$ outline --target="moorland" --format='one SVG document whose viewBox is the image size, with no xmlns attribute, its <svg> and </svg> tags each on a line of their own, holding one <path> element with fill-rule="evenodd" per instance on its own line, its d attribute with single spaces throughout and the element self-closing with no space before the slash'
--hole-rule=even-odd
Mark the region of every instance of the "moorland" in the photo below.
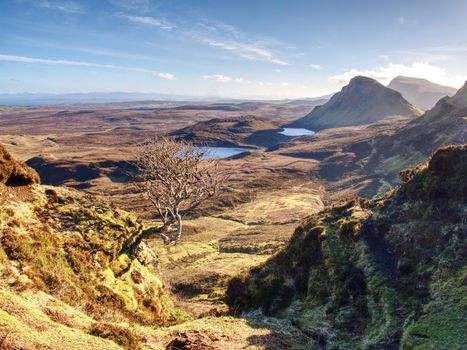
<svg viewBox="0 0 467 350">
<path fill-rule="evenodd" d="M 358 77 L 328 100 L 232 101 L 217 103 L 155 101 L 101 104 L 0 107 L 0 135 L 5 173 L 1 181 L 2 273 L 2 344 L 6 349 L 47 347 L 57 349 L 64 338 L 72 348 L 181 349 L 306 349 L 310 348 L 429 349 L 434 343 L 438 348 L 461 349 L 466 343 L 462 314 L 465 309 L 465 262 L 461 254 L 465 246 L 467 94 L 465 86 L 451 97 L 443 97 L 426 112 L 404 98 L 402 94 L 368 78 Z M 161 222 L 134 182 L 134 161 L 140 142 L 155 136 L 166 136 L 209 147 L 246 147 L 246 151 L 220 161 L 219 171 L 230 175 L 220 196 L 206 201 L 187 217 L 183 238 L 178 244 L 166 245 L 159 239 L 148 240 L 136 249 L 134 242 L 144 229 Z M 282 127 L 305 127 L 317 132 L 301 136 L 281 135 Z"/>
</svg>

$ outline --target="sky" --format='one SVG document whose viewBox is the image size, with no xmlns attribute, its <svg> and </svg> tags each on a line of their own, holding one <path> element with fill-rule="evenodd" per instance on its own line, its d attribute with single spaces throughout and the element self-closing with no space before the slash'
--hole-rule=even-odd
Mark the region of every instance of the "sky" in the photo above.
<svg viewBox="0 0 467 350">
<path fill-rule="evenodd" d="M 146 92 L 179 95 L 240 98 L 292 98 L 321 96 L 337 91 L 355 75 L 370 76 L 385 84 L 398 75 L 418 77 L 459 88 L 467 79 L 467 0 L 339 0 L 318 1 L 310 0 L 28 0 L 0 0 L 0 93 L 64 93 L 87 92 Z"/>
</svg>

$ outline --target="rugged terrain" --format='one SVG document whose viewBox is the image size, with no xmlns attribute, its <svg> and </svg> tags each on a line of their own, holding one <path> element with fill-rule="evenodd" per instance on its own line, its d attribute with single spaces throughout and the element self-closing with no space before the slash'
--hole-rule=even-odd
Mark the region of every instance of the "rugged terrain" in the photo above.
<svg viewBox="0 0 467 350">
<path fill-rule="evenodd" d="M 293 327 L 284 328 L 262 318 L 239 319 L 228 316 L 195 318 L 203 311 L 191 312 L 182 311 L 183 301 L 170 294 L 159 269 L 159 259 L 141 238 L 144 226 L 135 215 L 116 208 L 104 200 L 70 189 L 37 184 L 37 174 L 23 163 L 15 161 L 2 147 L 2 159 L 8 159 L 8 164 L 0 164 L 3 175 L 11 166 L 20 170 L 4 178 L 0 184 L 0 343 L 2 349 L 78 349 L 221 349 L 227 347 L 234 349 L 263 349 L 267 345 L 278 349 L 289 346 L 300 333 Z"/>
<path fill-rule="evenodd" d="M 372 149 L 371 156 L 366 160 L 361 173 L 373 177 L 377 186 L 372 185 L 364 193 L 370 196 L 394 184 L 397 180 L 398 173 L 405 168 L 412 167 L 426 159 L 439 147 L 449 144 L 461 144 L 467 142 L 467 82 L 452 98 L 446 97 L 442 99 L 430 110 L 421 116 L 412 120 L 406 125 L 398 129 L 392 135 L 380 135 L 374 138 L 371 142 Z"/>
<path fill-rule="evenodd" d="M 467 343 L 465 314 L 467 310 L 465 281 L 467 269 L 465 257 L 467 226 L 466 222 L 467 184 L 467 146 L 462 145 L 448 147 L 438 150 L 427 164 L 422 164 L 402 174 L 402 184 L 378 200 L 372 201 L 360 198 L 354 198 L 334 205 L 306 219 L 295 232 L 288 246 L 275 256 L 243 277 L 232 280 L 228 290 L 228 300 L 232 310 L 239 311 L 260 308 L 268 315 L 287 319 L 310 337 L 306 348 L 347 349 L 463 349 Z"/>
<path fill-rule="evenodd" d="M 404 99 L 400 93 L 384 86 L 375 80 L 367 77 L 358 76 L 351 79 L 348 85 L 343 87 L 341 91 L 332 96 L 328 102 L 321 106 L 316 107 L 307 115 L 290 124 L 294 127 L 301 127 L 316 131 L 328 128 L 347 126 L 360 125 L 372 123 L 388 117 L 401 116 L 406 116 L 413 117 L 421 114 L 421 111 Z"/>
<path fill-rule="evenodd" d="M 202 144 L 210 146 L 230 147 L 241 146 L 252 146 L 269 147 L 279 143 L 290 139 L 290 137 L 280 134 L 282 121 L 269 118 L 261 118 L 251 115 L 244 116 L 218 119 L 213 119 L 197 123 L 195 125 L 186 127 L 171 133 L 175 138 L 193 142 L 196 144 Z"/>
<path fill-rule="evenodd" d="M 409 135 L 415 138 L 417 128 L 433 132 L 441 125 L 437 147 L 451 142 L 463 143 L 460 130 L 465 120 L 461 106 L 467 104 L 463 89 L 454 98 L 445 100 L 450 108 L 440 110 L 427 119 L 408 117 L 385 118 L 370 124 L 329 128 L 309 136 L 269 138 L 281 128 L 309 111 L 315 101 L 200 103 L 137 103 L 77 106 L 1 107 L 0 137 L 14 156 L 36 169 L 45 184 L 68 187 L 39 186 L 36 172 L 4 152 L 0 158 L 2 190 L 1 197 L 2 229 L 24 239 L 14 244 L 8 240 L 1 246 L 41 252 L 36 260 L 30 253 L 17 257 L 6 255 L 4 263 L 8 270 L 19 269 L 18 279 L 27 281 L 23 274 L 32 281 L 15 290 L 16 283 L 2 282 L 12 303 L 5 303 L 1 309 L 11 314 L 11 305 L 21 305 L 21 312 L 13 313 L 17 321 L 4 323 L 7 344 L 13 348 L 23 346 L 34 340 L 36 348 L 45 345 L 39 334 L 44 327 L 65 337 L 75 337 L 69 344 L 80 344 L 82 335 L 96 347 L 143 349 L 185 348 L 190 349 L 305 349 L 308 341 L 317 335 L 279 312 L 267 316 L 258 311 L 258 305 L 241 313 L 234 307 L 230 311 L 238 317 L 227 316 L 225 293 L 231 279 L 263 264 L 286 246 L 303 217 L 320 212 L 325 206 L 355 193 L 375 194 L 389 187 L 401 169 L 427 159 L 435 149 L 430 142 L 412 142 L 409 137 L 399 137 L 400 142 L 383 145 L 411 125 L 417 125 Z M 205 203 L 187 218 L 182 242 L 168 246 L 157 240 L 144 240 L 142 251 L 149 254 L 150 259 L 141 259 L 135 251 L 137 239 L 146 227 L 159 224 L 150 203 L 143 200 L 131 177 L 137 144 L 149 136 L 169 134 L 201 144 L 251 146 L 258 148 L 221 161 L 220 171 L 229 174 L 229 179 L 219 198 Z M 69 271 L 73 271 L 75 255 L 85 255 L 83 280 L 76 281 Z M 408 162 L 384 162 L 385 157 L 404 156 L 404 142 L 414 146 L 407 155 L 418 154 Z M 356 200 L 357 214 L 376 211 L 374 202 Z M 59 306 L 54 319 L 42 306 L 50 297 Z M 112 295 L 110 303 L 105 297 L 104 307 L 88 308 L 92 304 L 101 305 L 101 284 Z M 156 278 L 158 287 L 155 293 L 148 289 L 151 279 L 140 281 L 137 269 L 144 278 Z M 344 216 L 328 208 L 321 214 L 339 220 Z M 78 305 L 69 295 L 70 284 L 82 298 Z M 80 324 L 68 322 L 64 311 L 76 314 Z M 42 260 L 59 258 L 58 270 Z M 29 319 L 31 312 L 43 322 L 37 325 Z M 347 342 L 346 333 L 339 327 L 336 334 Z M 51 238 L 51 242 L 37 247 L 33 243 Z M 152 305 L 162 312 L 158 315 L 151 310 Z M 148 304 L 146 292 L 151 294 L 152 302 Z M 11 223 L 12 212 L 17 223 Z"/>
</svg>

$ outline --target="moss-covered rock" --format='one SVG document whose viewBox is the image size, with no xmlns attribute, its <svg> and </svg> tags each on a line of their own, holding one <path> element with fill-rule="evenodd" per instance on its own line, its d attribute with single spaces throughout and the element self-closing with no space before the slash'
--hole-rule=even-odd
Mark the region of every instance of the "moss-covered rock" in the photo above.
<svg viewBox="0 0 467 350">
<path fill-rule="evenodd" d="M 465 250 L 467 252 L 467 145 L 447 147 L 438 151 L 428 163 L 404 174 L 404 183 L 388 193 L 383 199 L 372 201 L 356 198 L 329 207 L 320 213 L 307 218 L 297 230 L 286 248 L 261 266 L 231 281 L 228 291 L 228 302 L 233 311 L 261 308 L 266 314 L 288 319 L 313 339 L 314 344 L 330 349 L 460 349 L 467 348 L 466 321 L 467 307 Z"/>
<path fill-rule="evenodd" d="M 141 249 L 135 248 L 143 233 L 143 227 L 134 215 L 113 207 L 107 203 L 71 190 L 44 186 L 30 189 L 23 193 L 27 198 L 11 198 L 0 206 L 1 254 L 4 258 L 3 273 L 8 275 L 13 267 L 22 278 L 12 278 L 12 284 L 22 284 L 21 288 L 36 288 L 48 293 L 73 306 L 81 305 L 93 318 L 106 320 L 118 318 L 137 320 L 144 323 L 163 324 L 174 320 L 174 308 L 165 290 L 165 286 L 154 267 L 154 261 L 140 259 Z"/>
</svg>

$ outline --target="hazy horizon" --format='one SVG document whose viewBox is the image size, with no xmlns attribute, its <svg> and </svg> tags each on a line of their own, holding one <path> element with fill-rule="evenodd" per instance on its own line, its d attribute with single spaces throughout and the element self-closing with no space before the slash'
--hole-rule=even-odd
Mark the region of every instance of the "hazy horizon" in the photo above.
<svg viewBox="0 0 467 350">
<path fill-rule="evenodd" d="M 439 84 L 459 88 L 467 79 L 467 69 L 463 63 L 467 58 L 467 24 L 463 19 L 467 6 L 465 1 L 453 0 L 447 5 L 436 1 L 394 1 L 390 3 L 359 0 L 351 3 L 340 1 L 325 3 L 314 1 L 239 1 L 232 3 L 205 0 L 186 3 L 181 1 L 119 0 L 98 1 L 38 0 L 5 0 L 0 5 L 0 21 L 4 29 L 0 35 L 0 94 L 33 93 L 53 94 L 86 93 L 146 93 L 203 98 L 272 99 L 316 97 L 335 93 L 355 75 L 369 76 L 385 84 L 398 75 L 424 78 Z"/>
</svg>

